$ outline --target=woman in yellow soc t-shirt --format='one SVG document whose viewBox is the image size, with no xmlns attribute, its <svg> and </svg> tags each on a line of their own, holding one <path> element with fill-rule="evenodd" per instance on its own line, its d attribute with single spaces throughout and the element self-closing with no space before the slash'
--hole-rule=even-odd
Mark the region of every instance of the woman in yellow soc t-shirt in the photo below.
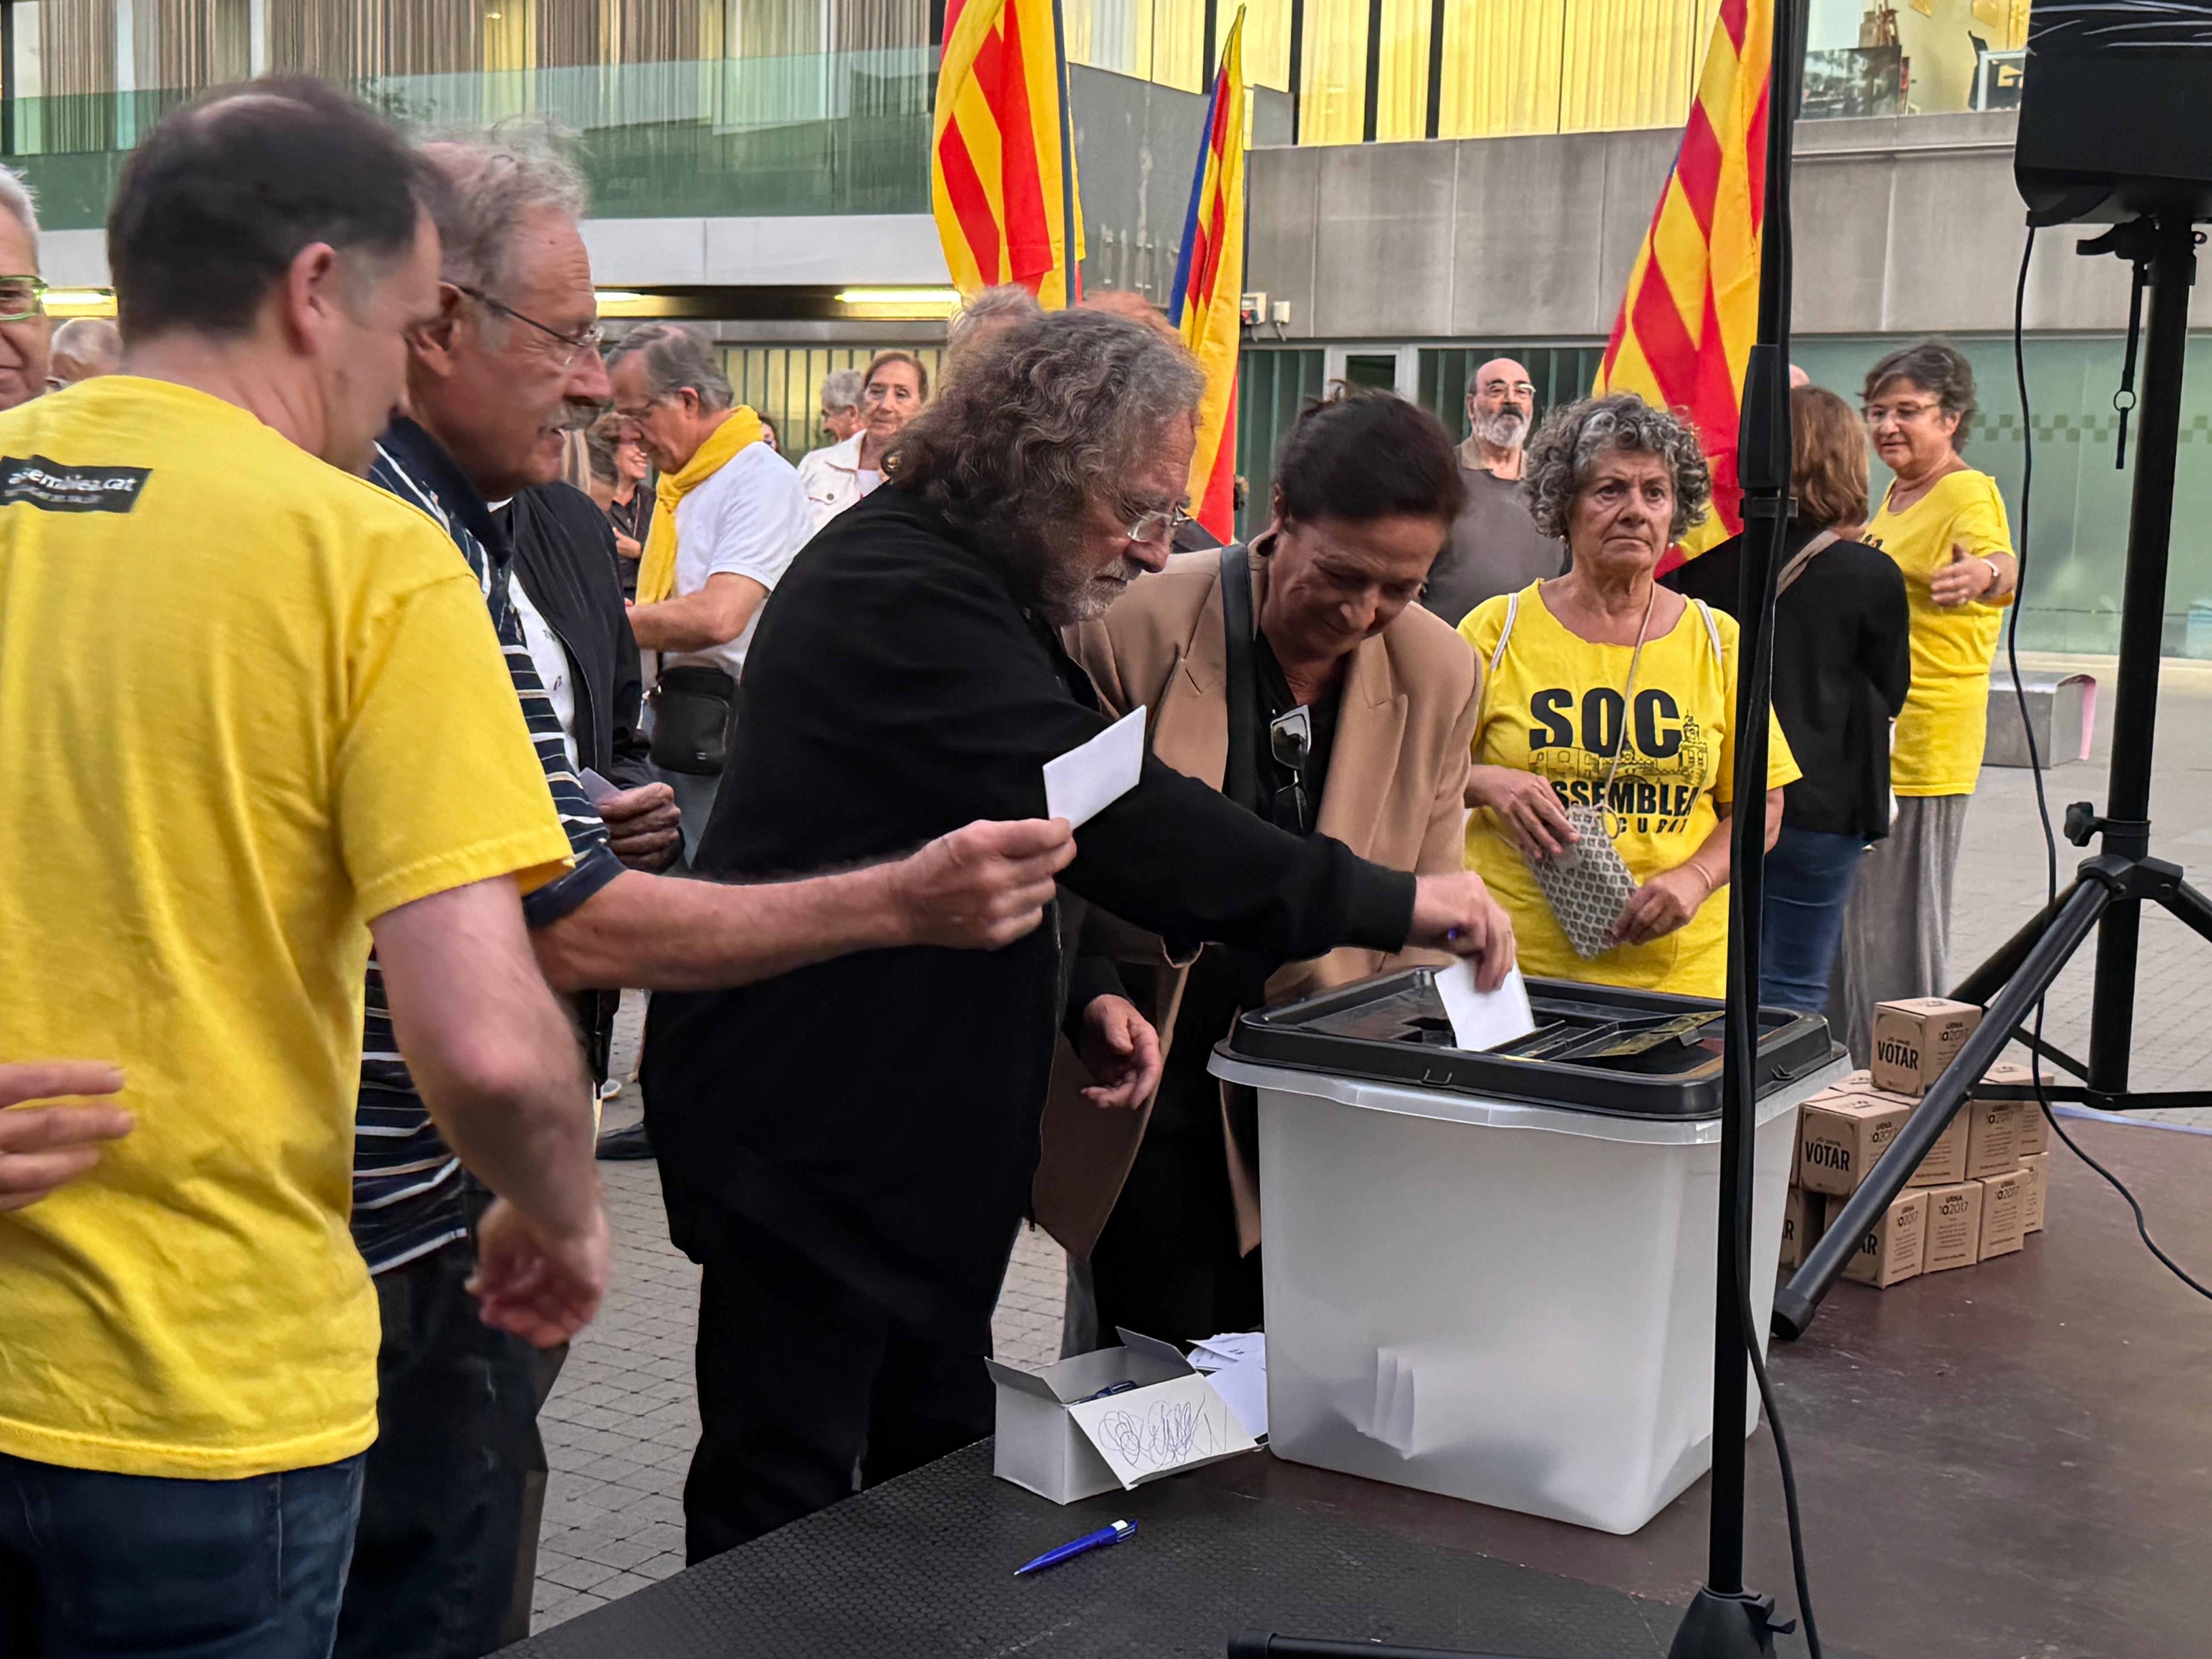
<svg viewBox="0 0 2212 1659">
<path fill-rule="evenodd" d="M 1567 575 L 1485 602 L 1460 627 L 1487 672 L 1472 750 L 1467 860 L 1514 919 L 1521 964 L 1529 975 L 1718 998 L 1725 988 L 1730 789 L 1734 769 L 1737 629 L 1734 620 L 1656 586 L 1652 574 L 1665 548 L 1701 515 L 1711 486 L 1694 434 L 1672 416 L 1627 393 L 1572 404 L 1551 416 L 1528 448 L 1523 478 L 1539 529 L 1567 538 L 1572 559 Z M 1570 836 L 1565 804 L 1594 804 L 1607 801 L 1607 831 L 1638 885 L 1614 931 L 1619 942 L 1590 960 L 1577 954 L 1539 885 L 1529 858 L 1547 854 Z M 1770 846 L 1779 823 L 1781 787 L 1799 775 L 1778 725 L 1771 725 L 1765 806 Z"/>
<path fill-rule="evenodd" d="M 1876 451 L 1897 477 L 1861 539 L 1886 551 L 1905 575 L 1910 611 L 1911 687 L 1894 728 L 1891 774 L 1898 814 L 1890 836 L 1873 847 L 1848 907 L 1829 1006 L 1831 1024 L 1862 1066 L 1869 1062 L 1872 1007 L 1880 1001 L 1944 994 L 1949 988 L 1948 946 L 1954 883 L 1967 805 L 1978 781 L 1986 732 L 1990 666 L 2019 575 L 2006 511 L 1994 479 L 1970 467 L 1958 452 L 1977 408 L 1972 366 L 1951 345 L 1931 340 L 1892 353 L 1876 364 L 1865 380 L 1866 412 Z"/>
</svg>

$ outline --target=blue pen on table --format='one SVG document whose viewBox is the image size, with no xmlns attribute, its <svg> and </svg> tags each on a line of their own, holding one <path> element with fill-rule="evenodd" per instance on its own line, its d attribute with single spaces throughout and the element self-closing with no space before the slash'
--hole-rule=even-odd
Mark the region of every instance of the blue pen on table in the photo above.
<svg viewBox="0 0 2212 1659">
<path fill-rule="evenodd" d="M 1015 1570 L 1017 1577 L 1050 1567 L 1092 1550 L 1117 1544 L 1134 1535 L 1139 1525 L 1134 1520 L 1121 1520 L 1048 1551 Z"/>
</svg>

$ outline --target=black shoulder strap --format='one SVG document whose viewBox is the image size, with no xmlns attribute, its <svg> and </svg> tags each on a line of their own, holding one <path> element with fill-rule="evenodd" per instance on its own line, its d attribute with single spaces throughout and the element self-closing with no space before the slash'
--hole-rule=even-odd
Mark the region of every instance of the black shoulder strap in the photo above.
<svg viewBox="0 0 2212 1659">
<path fill-rule="evenodd" d="M 1227 748 L 1224 793 L 1249 811 L 1260 811 L 1256 739 L 1253 726 L 1258 704 L 1254 648 L 1255 628 L 1248 553 L 1243 543 L 1230 543 L 1220 550 L 1221 592 L 1224 617 L 1227 720 Z"/>
</svg>

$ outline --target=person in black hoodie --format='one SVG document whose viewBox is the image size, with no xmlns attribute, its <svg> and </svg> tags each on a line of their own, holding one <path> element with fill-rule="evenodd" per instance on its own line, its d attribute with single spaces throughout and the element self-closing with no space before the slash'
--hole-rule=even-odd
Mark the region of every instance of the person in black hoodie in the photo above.
<svg viewBox="0 0 2212 1659">
<path fill-rule="evenodd" d="M 1097 1079 L 1102 1110 L 1134 1107 L 1158 1081 L 1158 1039 L 1095 963 L 1065 964 L 1066 922 L 987 954 L 910 949 L 872 952 L 726 992 L 657 998 L 642 1070 L 647 1126 L 660 1158 L 672 1239 L 704 1267 L 696 1360 L 703 1431 L 685 1489 L 688 1554 L 702 1559 L 836 1500 L 946 1452 L 990 1432 L 989 1320 L 1028 1195 L 1056 1030 L 1063 1026 Z M 902 433 L 889 483 L 817 534 L 767 604 L 741 684 L 728 776 L 694 864 L 731 880 L 885 857 L 971 817 L 1032 817 L 1047 805 L 1042 767 L 1107 727 L 1090 681 L 1060 648 L 1059 629 L 1099 615 L 1130 580 L 1164 566 L 1186 495 L 1202 378 L 1181 343 L 1136 322 L 1081 308 L 1050 313 L 1007 331 Z M 1479 976 L 1494 986 L 1512 962 L 1510 927 L 1478 878 L 1462 872 L 1419 878 L 1366 863 L 1334 839 L 1291 836 L 1150 757 L 1135 787 L 1080 827 L 1064 889 L 1190 951 L 1212 940 L 1297 960 L 1350 943 L 1390 952 L 1416 943 L 1478 957 Z"/>
<path fill-rule="evenodd" d="M 1759 995 L 1765 1005 L 1822 1013 L 1850 895 L 1869 847 L 1890 831 L 1890 727 L 1910 688 L 1909 611 L 1903 578 L 1893 560 L 1855 538 L 1869 510 L 1867 433 L 1859 416 L 1842 398 L 1820 387 L 1800 386 L 1791 392 L 1793 484 L 1799 513 L 1786 532 L 1775 622 L 1772 705 L 1802 775 L 1785 787 L 1783 828 L 1766 860 Z M 1664 578 L 1676 590 L 1734 615 L 1738 607 L 1743 536 L 1723 542 Z"/>
</svg>

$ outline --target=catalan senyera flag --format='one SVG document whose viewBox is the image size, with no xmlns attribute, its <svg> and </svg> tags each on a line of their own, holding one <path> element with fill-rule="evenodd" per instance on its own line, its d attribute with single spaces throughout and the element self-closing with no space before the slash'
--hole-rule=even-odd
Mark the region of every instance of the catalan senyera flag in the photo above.
<svg viewBox="0 0 2212 1659">
<path fill-rule="evenodd" d="M 1074 303 L 1079 297 L 1079 264 L 1084 254 L 1080 214 L 1076 195 L 1066 65 L 1053 0 L 948 0 L 932 141 L 933 209 L 954 285 L 965 298 L 1001 283 L 1019 283 L 1050 310 Z"/>
<path fill-rule="evenodd" d="M 1740 392 L 1757 323 L 1774 0 L 1723 0 L 1678 154 L 1633 267 L 1595 385 L 1597 392 L 1635 391 L 1650 402 L 1692 417 L 1714 474 L 1714 509 L 1661 563 L 1662 572 L 1737 532 L 1741 526 L 1737 467 Z"/>
<path fill-rule="evenodd" d="M 1234 535 L 1237 398 L 1245 221 L 1245 160 L 1249 101 L 1240 60 L 1243 9 L 1240 8 L 1227 36 L 1211 98 L 1174 285 L 1170 317 L 1206 376 L 1189 487 L 1193 518 L 1224 543 Z"/>
</svg>

